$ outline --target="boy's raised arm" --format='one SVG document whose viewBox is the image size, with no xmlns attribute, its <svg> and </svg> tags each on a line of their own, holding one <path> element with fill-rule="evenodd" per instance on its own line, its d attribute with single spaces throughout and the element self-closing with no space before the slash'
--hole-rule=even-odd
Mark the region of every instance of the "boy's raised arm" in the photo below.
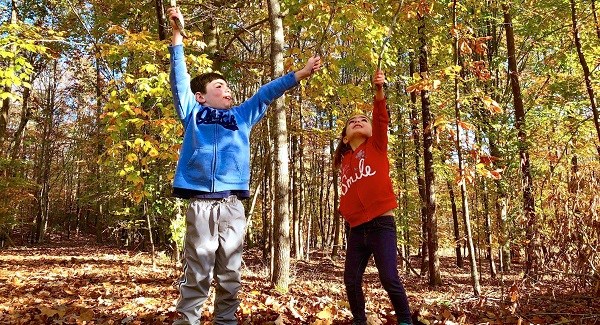
<svg viewBox="0 0 600 325">
<path fill-rule="evenodd" d="M 183 38 L 178 27 L 173 18 L 178 18 L 183 28 L 183 16 L 177 7 L 172 7 L 167 10 L 170 23 L 173 29 L 173 34 L 171 44 L 169 47 L 171 68 L 170 77 L 171 90 L 173 94 L 174 104 L 177 113 L 184 124 L 187 123 L 190 113 L 195 104 L 195 100 L 194 95 L 191 91 L 190 86 L 190 77 L 187 71 L 183 49 Z"/>
<path fill-rule="evenodd" d="M 238 113 L 253 125 L 262 118 L 269 104 L 274 100 L 280 97 L 287 90 L 297 85 L 299 81 L 308 77 L 313 73 L 321 69 L 321 62 L 320 57 L 316 56 L 308 59 L 304 67 L 298 71 L 292 72 L 273 80 L 259 88 L 258 92 L 239 106 Z"/>
</svg>

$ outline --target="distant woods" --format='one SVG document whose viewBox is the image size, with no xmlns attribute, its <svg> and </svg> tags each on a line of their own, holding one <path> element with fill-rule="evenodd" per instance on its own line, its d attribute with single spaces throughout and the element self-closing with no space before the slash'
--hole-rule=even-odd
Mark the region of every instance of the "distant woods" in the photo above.
<svg viewBox="0 0 600 325">
<path fill-rule="evenodd" d="M 474 294 L 479 294 L 478 275 L 484 263 L 493 277 L 521 262 L 525 267 L 525 278 L 533 280 L 545 275 L 575 278 L 580 288 L 598 288 L 600 257 L 600 124 L 598 110 L 600 39 L 597 2 L 593 1 L 540 1 L 524 4 L 495 1 L 403 1 L 394 28 L 390 30 L 398 4 L 387 1 L 216 1 L 199 4 L 181 2 L 188 34 L 184 46 L 191 75 L 214 69 L 225 74 L 239 103 L 255 92 L 258 87 L 279 74 L 299 68 L 324 38 L 320 52 L 327 67 L 272 106 L 267 117 L 254 129 L 251 139 L 251 198 L 245 201 L 248 220 L 247 245 L 260 248 L 266 261 L 273 258 L 272 279 L 284 288 L 287 284 L 290 257 L 309 259 L 316 250 L 335 256 L 344 251 L 344 224 L 337 212 L 340 184 L 332 164 L 332 147 L 336 145 L 345 118 L 356 109 L 370 110 L 372 100 L 371 79 L 385 36 L 391 35 L 381 62 L 388 78 L 387 93 L 391 119 L 389 152 L 399 205 L 396 213 L 402 266 L 409 270 L 408 260 L 416 261 L 432 287 L 444 285 L 439 258 L 452 253 L 458 266 L 470 265 Z M 49 232 L 65 236 L 94 235 L 97 241 L 135 250 L 177 251 L 183 235 L 185 204 L 169 196 L 183 130 L 173 108 L 168 75 L 168 42 L 170 34 L 164 3 L 109 1 L 60 2 L 10 2 L 1 10 L 0 43 L 0 242 L 3 246 L 47 242 Z"/>
</svg>

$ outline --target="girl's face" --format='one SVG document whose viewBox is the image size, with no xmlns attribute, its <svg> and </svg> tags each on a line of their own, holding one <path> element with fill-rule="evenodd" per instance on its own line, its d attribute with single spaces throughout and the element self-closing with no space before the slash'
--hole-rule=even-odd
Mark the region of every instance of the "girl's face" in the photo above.
<svg viewBox="0 0 600 325">
<path fill-rule="evenodd" d="M 343 139 L 344 143 L 348 143 L 354 139 L 358 139 L 362 138 L 362 139 L 366 140 L 367 138 L 372 136 L 372 126 L 370 120 L 364 115 L 357 115 L 352 117 L 347 121 L 346 128 L 346 135 Z"/>
</svg>

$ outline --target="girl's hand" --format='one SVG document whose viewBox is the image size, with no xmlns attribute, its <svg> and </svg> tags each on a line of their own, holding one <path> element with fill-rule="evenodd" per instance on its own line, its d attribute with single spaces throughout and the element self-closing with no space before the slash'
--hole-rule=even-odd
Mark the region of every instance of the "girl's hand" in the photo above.
<svg viewBox="0 0 600 325">
<path fill-rule="evenodd" d="M 377 70 L 374 75 L 373 80 L 373 82 L 377 89 L 381 88 L 384 85 L 385 81 L 385 76 L 383 71 L 381 70 Z"/>
</svg>

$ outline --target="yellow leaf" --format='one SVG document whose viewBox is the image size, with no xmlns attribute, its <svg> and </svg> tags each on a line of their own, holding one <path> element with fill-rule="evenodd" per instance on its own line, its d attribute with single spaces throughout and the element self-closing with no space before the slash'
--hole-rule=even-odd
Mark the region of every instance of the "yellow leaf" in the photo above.
<svg viewBox="0 0 600 325">
<path fill-rule="evenodd" d="M 131 153 L 126 156 L 126 160 L 129 162 L 132 162 L 137 160 L 137 155 L 133 153 Z"/>
<path fill-rule="evenodd" d="M 319 319 L 331 319 L 333 315 L 332 314 L 330 307 L 326 307 L 316 315 Z"/>
<path fill-rule="evenodd" d="M 43 306 L 38 307 L 38 308 L 42 314 L 48 317 L 51 317 L 57 314 L 58 314 L 58 310 L 50 308 Z"/>
<path fill-rule="evenodd" d="M 485 106 L 490 112 L 495 113 L 502 113 L 503 111 L 499 104 L 494 100 L 489 97 L 490 96 L 486 96 L 482 99 Z"/>
</svg>

